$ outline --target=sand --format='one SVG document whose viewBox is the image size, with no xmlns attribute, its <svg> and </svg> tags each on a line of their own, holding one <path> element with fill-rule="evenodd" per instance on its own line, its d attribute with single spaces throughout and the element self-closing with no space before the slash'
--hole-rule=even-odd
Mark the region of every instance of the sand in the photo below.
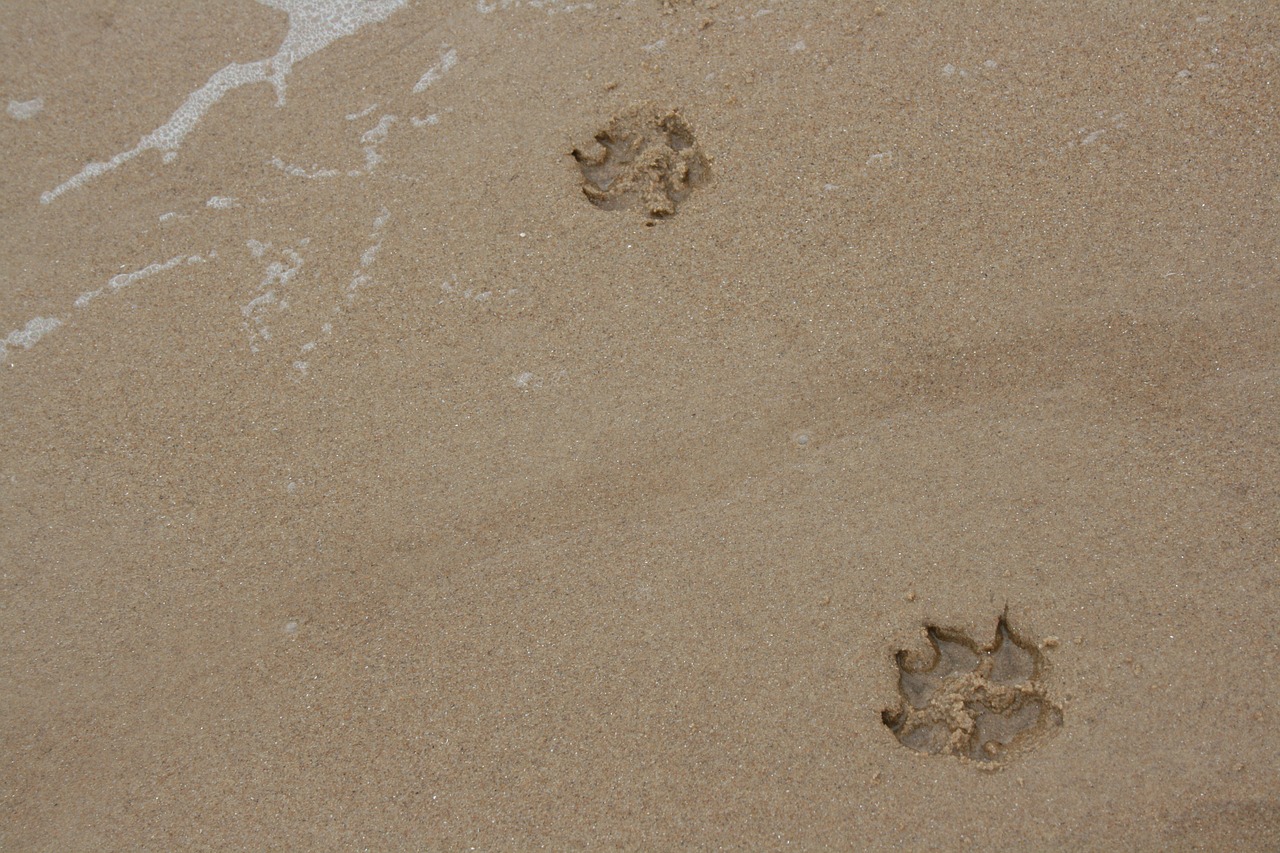
<svg viewBox="0 0 1280 853">
<path fill-rule="evenodd" d="M 0 231 L 0 365 L 0 847 L 6 850 L 349 849 L 1280 849 L 1280 566 L 1280 217 L 1279 12 L 1272 3 L 832 3 L 796 0 L 503 0 L 364 4 L 325 24 L 325 3 L 19 2 L 0 8 Z M 943 636 L 986 696 L 1000 678 L 997 625 L 1004 613 L 1029 663 L 1016 672 L 1047 721 L 1018 750 L 932 755 L 900 742 L 885 720 L 928 680 L 932 637 Z"/>
</svg>

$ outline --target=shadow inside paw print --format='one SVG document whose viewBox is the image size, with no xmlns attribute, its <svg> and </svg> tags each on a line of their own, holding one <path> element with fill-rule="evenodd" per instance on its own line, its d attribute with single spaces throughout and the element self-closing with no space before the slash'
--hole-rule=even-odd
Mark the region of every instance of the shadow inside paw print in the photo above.
<svg viewBox="0 0 1280 853">
<path fill-rule="evenodd" d="M 678 111 L 646 103 L 631 108 L 612 119 L 605 129 L 595 135 L 596 150 L 585 152 L 576 148 L 571 152 L 583 176 L 582 192 L 597 207 L 610 211 L 639 205 L 652 220 L 673 215 L 677 207 L 709 174 L 708 160 L 695 140 L 692 128 Z"/>
<path fill-rule="evenodd" d="M 882 719 L 902 744 L 922 753 L 954 755 L 993 767 L 1037 743 L 1063 725 L 1062 709 L 1050 700 L 1039 680 L 1045 665 L 1044 655 L 1036 645 L 1022 639 L 1010 629 L 1006 616 L 1000 616 L 994 641 L 983 647 L 962 632 L 931 626 L 926 629 L 931 651 L 923 656 L 907 650 L 898 651 L 900 707 L 883 711 Z"/>
</svg>

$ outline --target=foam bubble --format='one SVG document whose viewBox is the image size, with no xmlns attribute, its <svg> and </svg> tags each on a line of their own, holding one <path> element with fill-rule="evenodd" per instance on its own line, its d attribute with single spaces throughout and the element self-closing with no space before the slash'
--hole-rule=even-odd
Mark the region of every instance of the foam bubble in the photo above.
<svg viewBox="0 0 1280 853">
<path fill-rule="evenodd" d="M 0 341 L 0 354 L 6 353 L 10 346 L 21 346 L 24 350 L 29 349 L 45 335 L 58 327 L 63 323 L 59 318 L 37 316 L 28 322 L 23 329 L 11 331 L 7 337 Z"/>
<path fill-rule="evenodd" d="M 30 119 L 43 110 L 44 104 L 42 97 L 38 97 L 27 101 L 21 101 L 9 100 L 7 108 L 7 114 L 11 117 L 16 120 L 22 121 Z"/>
</svg>

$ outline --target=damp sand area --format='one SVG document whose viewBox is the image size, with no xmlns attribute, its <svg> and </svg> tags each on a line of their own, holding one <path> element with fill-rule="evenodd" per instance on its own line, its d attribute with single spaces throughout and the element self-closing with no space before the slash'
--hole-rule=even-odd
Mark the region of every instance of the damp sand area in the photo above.
<svg viewBox="0 0 1280 853">
<path fill-rule="evenodd" d="M 1277 219 L 1279 11 L 1263 4 L 1094 3 L 1065 8 L 759 0 L 247 0 L 233 4 L 21 3 L 0 8 L 0 396 L 0 847 L 6 850 L 349 849 L 1280 849 L 1280 546 L 1280 240 Z"/>
</svg>

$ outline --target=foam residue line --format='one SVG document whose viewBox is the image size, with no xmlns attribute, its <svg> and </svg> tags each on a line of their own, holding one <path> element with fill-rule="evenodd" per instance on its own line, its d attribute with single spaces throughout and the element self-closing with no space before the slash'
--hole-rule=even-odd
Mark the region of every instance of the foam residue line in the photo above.
<svg viewBox="0 0 1280 853">
<path fill-rule="evenodd" d="M 457 65 L 458 61 L 456 49 L 448 48 L 439 61 L 425 72 L 412 89 L 413 93 L 420 93 L 436 82 Z"/>
<path fill-rule="evenodd" d="M 206 259 L 199 255 L 177 255 L 164 262 L 153 263 L 133 272 L 119 274 L 111 278 L 104 287 L 83 293 L 75 300 L 74 307 L 83 308 L 108 291 L 114 292 L 149 277 L 184 263 L 201 263 Z"/>
<path fill-rule="evenodd" d="M 37 316 L 28 322 L 23 329 L 11 331 L 0 343 L 0 355 L 7 354 L 8 348 L 21 346 L 24 350 L 29 349 L 45 335 L 60 326 L 63 321 L 57 318 Z"/>
<path fill-rule="evenodd" d="M 310 169 L 288 163 L 278 157 L 273 157 L 269 164 L 293 177 L 310 178 L 329 178 L 342 176 L 355 177 L 371 173 L 382 160 L 377 148 L 388 138 L 392 125 L 399 120 L 398 116 L 391 114 L 383 114 L 377 124 L 364 132 L 361 137 L 365 159 L 364 169 L 349 169 L 344 172 L 334 168 L 323 168 L 314 163 Z M 374 109 L 370 108 L 360 112 L 347 115 L 346 120 L 353 121 L 366 116 Z"/>
<path fill-rule="evenodd" d="M 382 246 L 384 230 L 391 217 L 391 213 L 386 207 L 382 207 L 378 215 L 374 218 L 370 235 L 370 243 L 361 254 L 359 261 L 350 281 L 344 289 L 347 304 L 353 302 L 356 298 L 360 289 L 374 282 L 370 272 L 376 261 Z M 308 375 L 309 363 L 306 359 L 298 358 L 291 365 L 303 376 Z M 307 355 L 317 348 L 319 339 L 302 344 L 299 351 L 299 355 Z M 333 323 L 325 323 L 321 329 L 321 338 L 328 338 L 333 333 Z M 343 312 L 342 305 L 333 308 L 333 313 L 340 316 Z"/>
<path fill-rule="evenodd" d="M 379 104 L 374 103 L 357 112 L 345 115 L 345 119 L 348 121 L 354 121 L 360 119 L 376 110 Z"/>
<path fill-rule="evenodd" d="M 370 236 L 372 243 L 362 252 L 359 265 L 346 288 L 348 302 L 353 299 L 360 288 L 365 286 L 372 280 L 367 271 L 374 265 L 382 244 L 382 233 L 383 229 L 390 218 L 390 211 L 383 207 L 379 215 L 375 218 Z"/>
<path fill-rule="evenodd" d="M 354 178 L 373 173 L 383 159 L 378 149 L 389 137 L 393 125 L 401 119 L 398 115 L 387 113 L 381 115 L 376 124 L 362 133 L 361 142 L 364 155 L 364 168 L 341 170 L 314 164 L 309 168 L 286 162 L 281 157 L 272 157 L 269 164 L 293 177 L 324 179 L 343 176 Z M 458 64 L 457 50 L 447 47 L 438 61 L 426 71 L 412 89 L 413 93 L 420 93 L 438 81 Z M 376 112 L 379 105 L 375 103 L 360 110 L 345 115 L 346 121 L 358 121 Z M 439 124 L 439 114 L 431 114 L 425 118 L 409 117 L 413 128 Z"/>
<path fill-rule="evenodd" d="M 397 120 L 397 116 L 388 114 L 382 116 L 377 125 L 364 133 L 361 139 L 364 146 L 366 172 L 371 172 L 382 159 L 377 150 L 378 146 L 386 140 L 391 125 Z"/>
<path fill-rule="evenodd" d="M 310 170 L 296 165 L 287 163 L 277 156 L 270 161 L 270 165 L 293 177 L 312 178 L 329 178 L 339 176 L 343 173 L 336 169 L 326 168 L 313 164 Z"/>
<path fill-rule="evenodd" d="M 65 192 L 76 188 L 149 150 L 162 151 L 165 163 L 174 159 L 184 139 L 225 94 L 242 86 L 269 81 L 276 90 L 277 105 L 284 104 L 286 79 L 295 63 L 369 24 L 382 22 L 404 4 L 404 0 L 260 0 L 262 4 L 287 12 L 288 30 L 278 52 L 272 57 L 248 63 L 231 63 L 213 74 L 201 88 L 191 93 L 169 120 L 144 137 L 131 149 L 118 153 L 106 162 L 90 162 L 77 174 L 40 197 L 46 205 Z"/>
<path fill-rule="evenodd" d="M 82 309 L 104 294 L 122 289 L 159 273 L 181 265 L 204 263 L 217 257 L 216 251 L 212 250 L 205 256 L 197 254 L 174 256 L 166 261 L 153 263 L 132 272 L 118 274 L 109 279 L 103 287 L 82 293 L 73 303 L 74 308 Z M 0 355 L 7 353 L 9 347 L 21 347 L 28 350 L 45 335 L 62 325 L 63 318 L 39 316 L 29 321 L 24 328 L 10 332 L 0 343 Z"/>
<path fill-rule="evenodd" d="M 477 0 L 476 9 L 479 13 L 486 14 L 499 10 L 506 10 L 524 5 L 545 11 L 548 15 L 560 12 L 571 12 L 579 9 L 594 10 L 596 5 L 592 2 L 578 3 L 568 3 L 563 0 Z"/>
<path fill-rule="evenodd" d="M 250 351 L 256 354 L 260 349 L 260 344 L 271 340 L 272 334 L 267 322 L 270 313 L 287 310 L 289 302 L 285 291 L 304 265 L 304 260 L 298 252 L 289 248 L 284 248 L 281 253 L 287 261 L 274 261 L 269 263 L 257 288 L 258 294 L 241 308 L 243 319 L 242 325 L 249 338 Z M 247 245 L 254 258 L 261 258 L 271 246 L 251 239 Z M 311 239 L 305 238 L 298 243 L 300 248 L 307 246 Z"/>
</svg>

